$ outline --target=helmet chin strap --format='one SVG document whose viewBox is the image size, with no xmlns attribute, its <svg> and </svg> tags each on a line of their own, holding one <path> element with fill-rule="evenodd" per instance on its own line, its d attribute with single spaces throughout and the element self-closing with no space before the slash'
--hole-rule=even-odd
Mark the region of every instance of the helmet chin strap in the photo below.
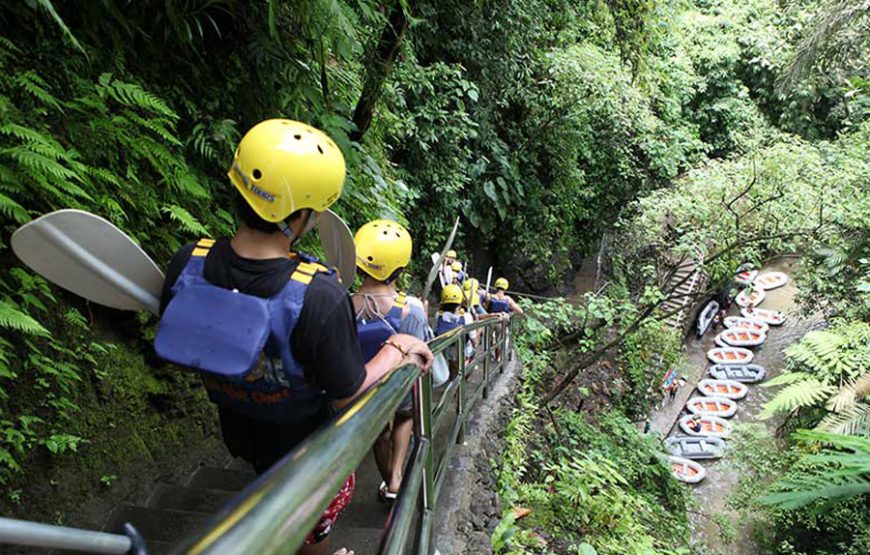
<svg viewBox="0 0 870 555">
<path fill-rule="evenodd" d="M 304 217 L 305 219 L 303 224 L 301 233 L 297 236 L 293 231 L 287 220 L 276 222 L 277 227 L 281 230 L 284 235 L 290 239 L 291 247 L 316 224 L 316 217 L 317 213 L 313 210 L 309 209 L 307 213 Z"/>
</svg>

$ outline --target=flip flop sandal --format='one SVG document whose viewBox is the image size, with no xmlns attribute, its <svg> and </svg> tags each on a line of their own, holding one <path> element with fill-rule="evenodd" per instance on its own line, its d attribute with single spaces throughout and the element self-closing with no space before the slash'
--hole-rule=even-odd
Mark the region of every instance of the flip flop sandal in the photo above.
<svg viewBox="0 0 870 555">
<path fill-rule="evenodd" d="M 390 492 L 386 483 L 381 481 L 379 488 L 379 500 L 383 503 L 388 505 L 392 505 L 395 501 L 397 497 L 397 492 Z"/>
</svg>

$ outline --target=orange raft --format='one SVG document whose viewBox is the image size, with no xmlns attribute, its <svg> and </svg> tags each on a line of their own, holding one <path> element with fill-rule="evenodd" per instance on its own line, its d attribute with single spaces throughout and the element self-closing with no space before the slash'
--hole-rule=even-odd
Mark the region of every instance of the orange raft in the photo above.
<svg viewBox="0 0 870 555">
<path fill-rule="evenodd" d="M 715 364 L 746 364 L 752 361 L 754 355 L 752 351 L 748 349 L 737 347 L 719 347 L 708 350 L 707 355 L 708 359 Z"/>
<path fill-rule="evenodd" d="M 739 329 L 726 329 L 717 336 L 716 340 L 716 344 L 724 347 L 728 346 L 739 347 L 749 347 L 761 345 L 766 339 L 766 334 L 755 331 Z"/>
<path fill-rule="evenodd" d="M 687 401 L 686 408 L 691 413 L 696 414 L 711 415 L 726 418 L 733 416 L 737 410 L 737 402 L 728 398 L 715 396 L 701 396 L 692 398 Z"/>
<path fill-rule="evenodd" d="M 731 424 L 723 418 L 711 415 L 702 414 L 700 418 L 700 431 L 695 431 L 690 427 L 690 423 L 695 415 L 688 414 L 679 419 L 679 426 L 685 433 L 695 436 L 706 436 L 723 437 L 729 435 L 732 430 Z"/>
<path fill-rule="evenodd" d="M 754 283 L 755 286 L 764 290 L 771 290 L 783 286 L 788 282 L 788 278 L 785 273 L 776 271 L 766 272 L 758 276 Z"/>
<path fill-rule="evenodd" d="M 739 307 L 755 306 L 759 305 L 764 300 L 766 295 L 764 290 L 753 287 L 754 288 L 743 289 L 735 298 L 735 302 Z"/>
<path fill-rule="evenodd" d="M 782 312 L 777 310 L 771 310 L 759 308 L 753 308 L 747 307 L 741 309 L 741 313 L 744 317 L 762 321 L 770 325 L 775 326 L 783 324 L 786 319 L 786 315 Z"/>
<path fill-rule="evenodd" d="M 737 381 L 725 379 L 704 379 L 699 381 L 697 388 L 703 395 L 723 397 L 734 400 L 739 400 L 746 396 L 748 389 L 746 385 Z"/>
<path fill-rule="evenodd" d="M 769 325 L 763 321 L 749 318 L 745 318 L 738 316 L 727 316 L 724 320 L 725 327 L 732 329 L 744 329 L 763 333 L 767 333 L 769 329 Z"/>
<path fill-rule="evenodd" d="M 670 456 L 668 458 L 672 468 L 672 473 L 675 478 L 680 481 L 691 484 L 696 484 L 703 480 L 706 476 L 706 471 L 702 465 L 694 461 L 680 457 Z"/>
</svg>

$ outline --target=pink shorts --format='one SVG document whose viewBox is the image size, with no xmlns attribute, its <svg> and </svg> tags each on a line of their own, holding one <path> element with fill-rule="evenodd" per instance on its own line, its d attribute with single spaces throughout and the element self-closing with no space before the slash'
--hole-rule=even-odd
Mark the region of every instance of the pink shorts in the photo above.
<svg viewBox="0 0 870 555">
<path fill-rule="evenodd" d="M 340 515 L 350 502 L 355 488 L 355 473 L 352 473 L 338 492 L 333 499 L 322 515 L 318 523 L 306 539 L 306 544 L 315 544 L 325 539 L 331 532 L 334 525 Z"/>
</svg>

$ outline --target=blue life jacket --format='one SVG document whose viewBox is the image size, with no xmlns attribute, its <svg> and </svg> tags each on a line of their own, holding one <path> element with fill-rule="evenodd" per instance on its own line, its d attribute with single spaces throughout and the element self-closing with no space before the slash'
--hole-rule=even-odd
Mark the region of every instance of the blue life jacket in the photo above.
<svg viewBox="0 0 870 555">
<path fill-rule="evenodd" d="M 489 311 L 491 313 L 507 313 L 511 312 L 510 305 L 507 299 L 500 299 L 494 296 L 490 296 Z"/>
<path fill-rule="evenodd" d="M 438 337 L 465 324 L 464 314 L 446 313 L 442 311 L 438 314 L 435 333 Z"/>
<path fill-rule="evenodd" d="M 336 280 L 335 271 L 320 264 L 310 257 L 298 255 L 300 262 L 284 287 L 271 298 L 263 298 L 212 285 L 203 277 L 206 256 L 215 241 L 204 238 L 197 243 L 190 258 L 172 288 L 173 296 L 162 317 L 155 343 L 156 352 L 161 358 L 201 372 L 210 399 L 219 405 L 251 418 L 289 424 L 311 417 L 326 409 L 327 401 L 321 387 L 306 378 L 305 370 L 292 353 L 290 339 L 303 307 L 306 288 L 316 274 L 323 273 Z"/>
<path fill-rule="evenodd" d="M 366 319 L 361 317 L 357 317 L 357 327 L 360 344 L 364 360 L 368 362 L 376 355 L 386 340 L 393 335 L 399 333 L 403 312 L 407 302 L 405 293 L 399 293 L 395 300 L 393 305 L 386 315 Z"/>
</svg>

